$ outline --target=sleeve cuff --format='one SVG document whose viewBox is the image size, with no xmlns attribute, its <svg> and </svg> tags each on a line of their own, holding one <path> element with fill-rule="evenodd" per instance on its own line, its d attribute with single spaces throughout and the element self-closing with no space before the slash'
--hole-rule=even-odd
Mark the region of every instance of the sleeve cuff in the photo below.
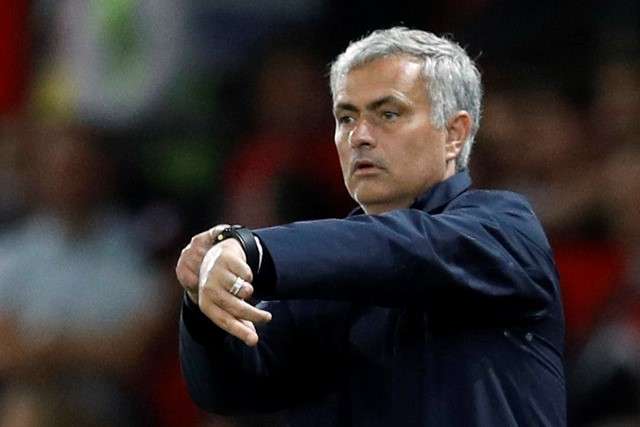
<svg viewBox="0 0 640 427">
<path fill-rule="evenodd" d="M 252 284 L 254 287 L 254 293 L 253 298 L 257 300 L 265 299 L 269 299 L 274 296 L 276 287 L 276 276 L 274 263 L 268 249 L 257 235 L 254 234 L 260 253 L 260 269 Z"/>
</svg>

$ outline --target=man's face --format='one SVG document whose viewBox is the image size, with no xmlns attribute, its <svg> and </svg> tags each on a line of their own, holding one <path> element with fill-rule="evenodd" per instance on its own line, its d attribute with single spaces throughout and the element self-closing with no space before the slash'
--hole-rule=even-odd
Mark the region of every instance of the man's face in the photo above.
<svg viewBox="0 0 640 427">
<path fill-rule="evenodd" d="M 436 129 L 431 122 L 430 104 L 427 98 L 425 81 L 421 76 L 421 64 L 408 56 L 391 56 L 378 59 L 350 71 L 337 86 L 334 102 L 334 114 L 336 121 L 335 141 L 346 186 L 352 198 L 358 202 L 368 214 L 373 214 L 410 206 L 415 198 L 431 186 L 453 174 L 455 167 L 446 147 L 447 131 Z"/>
</svg>

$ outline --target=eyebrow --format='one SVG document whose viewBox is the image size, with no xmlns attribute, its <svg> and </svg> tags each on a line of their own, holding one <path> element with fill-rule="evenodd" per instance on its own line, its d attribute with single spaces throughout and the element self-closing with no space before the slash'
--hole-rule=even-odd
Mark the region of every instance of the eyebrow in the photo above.
<svg viewBox="0 0 640 427">
<path fill-rule="evenodd" d="M 375 100 L 366 105 L 366 110 L 374 110 L 387 103 L 394 103 L 401 102 L 396 96 L 388 95 Z M 351 111 L 355 112 L 360 111 L 354 104 L 341 102 L 335 106 L 334 111 L 341 110 Z"/>
</svg>

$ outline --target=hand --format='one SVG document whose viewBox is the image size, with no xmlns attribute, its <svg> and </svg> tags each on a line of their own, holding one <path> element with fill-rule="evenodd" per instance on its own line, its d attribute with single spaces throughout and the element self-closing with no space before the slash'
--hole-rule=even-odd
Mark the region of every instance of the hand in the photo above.
<svg viewBox="0 0 640 427">
<path fill-rule="evenodd" d="M 239 242 L 234 239 L 228 239 L 215 245 L 205 256 L 200 272 L 199 299 L 198 303 L 200 310 L 218 326 L 251 346 L 257 345 L 258 337 L 253 323 L 263 323 L 271 320 L 271 313 L 259 309 L 243 301 L 252 295 L 254 290 L 251 283 L 253 279 L 251 270 L 246 261 L 246 256 Z M 234 296 L 230 291 L 237 277 L 242 279 L 244 285 L 238 294 Z"/>
<path fill-rule="evenodd" d="M 219 233 L 229 226 L 222 224 L 193 237 L 189 245 L 183 249 L 176 267 L 176 274 L 179 281 L 191 299 L 199 306 L 200 310 L 218 326 L 226 331 L 242 340 L 249 346 L 257 345 L 258 337 L 253 322 L 265 322 L 271 320 L 271 314 L 256 308 L 242 300 L 251 296 L 254 288 L 249 284 L 253 279 L 250 269 L 246 263 L 246 257 L 239 243 L 234 239 L 228 239 L 214 246 L 215 240 Z M 235 297 L 229 291 L 237 277 L 241 277 L 246 283 L 242 290 Z"/>
<path fill-rule="evenodd" d="M 215 242 L 216 237 L 229 225 L 222 224 L 214 227 L 193 237 L 188 245 L 182 251 L 176 267 L 176 274 L 180 283 L 194 303 L 198 304 L 198 295 L 199 273 L 205 255 Z"/>
</svg>

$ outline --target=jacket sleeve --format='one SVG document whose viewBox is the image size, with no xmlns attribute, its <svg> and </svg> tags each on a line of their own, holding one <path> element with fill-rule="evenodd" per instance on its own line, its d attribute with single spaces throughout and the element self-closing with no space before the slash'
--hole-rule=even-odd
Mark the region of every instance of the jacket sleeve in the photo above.
<svg viewBox="0 0 640 427">
<path fill-rule="evenodd" d="M 431 214 L 415 209 L 402 209 L 379 215 L 358 215 L 342 219 L 301 222 L 255 231 L 267 252 L 267 270 L 272 269 L 272 283 L 257 282 L 256 291 L 260 298 L 294 299 L 317 298 L 341 300 L 390 307 L 412 306 L 444 314 L 462 310 L 473 310 L 500 317 L 517 318 L 543 316 L 552 301 L 559 298 L 556 272 L 551 251 L 541 226 L 525 200 L 513 193 L 475 192 L 468 196 L 461 196 L 441 213 Z"/>
<path fill-rule="evenodd" d="M 258 345 L 252 348 L 220 329 L 201 313 L 198 307 L 185 296 L 182 305 L 180 328 L 180 358 L 182 370 L 190 396 L 199 407 L 207 411 L 222 414 L 240 414 L 274 412 L 331 391 L 342 372 L 335 368 L 346 365 L 340 362 L 341 352 L 346 346 L 342 342 L 346 337 L 346 317 L 346 304 L 334 303 L 321 307 L 310 303 L 303 311 L 307 319 L 295 319 L 289 303 L 273 301 L 261 304 L 261 308 L 269 310 L 274 318 L 266 325 L 256 326 L 260 339 Z M 325 331 L 322 336 L 316 329 Z"/>
</svg>

